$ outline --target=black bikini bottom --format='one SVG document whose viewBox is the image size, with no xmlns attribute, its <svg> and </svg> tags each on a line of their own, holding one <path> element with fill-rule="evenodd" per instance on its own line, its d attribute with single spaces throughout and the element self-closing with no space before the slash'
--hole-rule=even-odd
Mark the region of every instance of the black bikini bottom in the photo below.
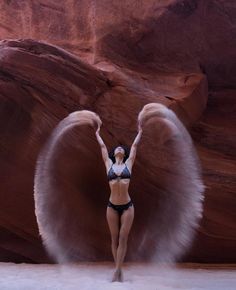
<svg viewBox="0 0 236 290">
<path fill-rule="evenodd" d="M 116 205 L 115 205 L 109 201 L 108 200 L 108 205 L 106 206 L 111 207 L 119 213 L 119 215 L 122 215 L 123 211 L 128 209 L 129 207 L 133 206 L 133 204 L 131 200 L 126 204 Z"/>
</svg>

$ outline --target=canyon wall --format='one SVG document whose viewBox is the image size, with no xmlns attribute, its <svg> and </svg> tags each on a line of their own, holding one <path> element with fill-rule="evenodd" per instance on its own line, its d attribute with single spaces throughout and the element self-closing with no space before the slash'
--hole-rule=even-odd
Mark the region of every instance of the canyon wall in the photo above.
<svg viewBox="0 0 236 290">
<path fill-rule="evenodd" d="M 203 218 L 192 247 L 182 260 L 194 262 L 235 262 L 236 218 L 235 210 L 236 206 L 235 150 L 236 145 L 235 64 L 235 33 L 236 6 L 233 1 L 214 0 L 154 1 L 128 1 L 124 4 L 116 1 L 43 1 L 7 1 L 1 1 L 0 46 L 0 133 L 1 207 L 0 230 L 0 257 L 1 261 L 30 262 L 44 262 L 50 261 L 43 248 L 38 231 L 34 212 L 33 183 L 35 164 L 39 152 L 50 133 L 60 120 L 75 110 L 88 109 L 98 112 L 103 122 L 101 135 L 109 148 L 120 143 L 131 145 L 137 131 L 136 122 L 138 113 L 145 104 L 151 102 L 160 102 L 173 109 L 191 133 L 203 167 L 203 176 L 206 187 Z M 85 260 L 111 260 L 110 239 L 105 217 L 105 209 L 109 194 L 104 168 L 93 131 L 87 128 L 88 141 L 83 149 L 93 153 L 98 166 L 93 169 L 94 183 L 87 189 L 90 195 L 87 200 L 76 194 L 76 185 L 78 165 L 75 158 L 83 158 L 75 144 L 68 147 L 68 151 L 60 160 L 62 167 L 67 169 L 66 176 L 71 185 L 64 184 L 65 194 L 71 192 L 71 203 L 86 204 L 87 208 L 85 222 L 79 231 L 88 239 L 88 255 L 83 256 Z M 137 247 L 140 236 L 148 223 L 148 210 L 154 210 L 153 197 L 158 188 L 154 180 L 150 180 L 150 187 L 143 188 L 142 179 L 144 174 L 142 154 L 152 157 L 152 152 L 143 152 L 140 148 L 139 157 L 136 161 L 130 191 L 136 206 L 136 219 L 130 236 L 127 260 L 136 260 L 132 249 Z M 142 258 L 147 260 L 150 253 L 147 249 Z M 98 225 L 92 224 L 95 219 Z"/>
</svg>

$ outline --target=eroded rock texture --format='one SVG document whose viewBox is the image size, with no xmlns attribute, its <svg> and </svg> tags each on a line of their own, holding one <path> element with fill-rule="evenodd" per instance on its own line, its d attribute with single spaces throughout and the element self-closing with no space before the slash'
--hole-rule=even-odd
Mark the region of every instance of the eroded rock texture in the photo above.
<svg viewBox="0 0 236 290">
<path fill-rule="evenodd" d="M 33 38 L 58 45 L 63 49 L 40 42 L 29 40 L 2 41 L 0 45 L 0 60 L 1 176 L 1 225 L 0 254 L 1 260 L 42 262 L 48 260 L 41 244 L 34 214 L 33 189 L 33 179 L 36 158 L 47 137 L 58 122 L 70 112 L 81 109 L 91 109 L 101 116 L 103 123 L 102 135 L 109 148 L 119 143 L 131 144 L 136 133 L 136 118 L 143 105 L 150 102 L 161 102 L 173 109 L 184 123 L 190 128 L 203 165 L 204 179 L 207 186 L 204 218 L 192 249 L 185 258 L 187 261 L 210 262 L 226 262 L 235 261 L 236 219 L 235 215 L 236 201 L 234 196 L 235 188 L 235 146 L 236 142 L 235 129 L 235 35 L 235 5 L 233 1 L 174 0 L 166 1 L 128 1 L 124 4 L 116 1 L 31 1 L 9 1 L 1 1 L 0 39 L 19 38 Z M 91 203 L 100 205 L 93 208 L 92 215 L 83 220 L 91 224 L 95 220 L 99 223 L 99 227 L 93 226 L 89 232 L 84 224 L 84 234 L 92 242 L 88 244 L 90 255 L 85 255 L 84 259 L 111 259 L 110 239 L 105 217 L 105 208 L 109 193 L 99 149 L 92 131 L 88 132 L 89 147 L 97 156 L 97 167 L 93 173 L 100 185 L 99 193 L 90 183 Z M 136 220 L 130 238 L 127 259 L 135 259 L 132 249 L 137 246 L 138 235 L 145 227 L 143 203 L 151 190 L 158 190 L 155 186 L 145 189 L 141 187 L 140 180 L 143 173 L 141 161 L 136 161 L 130 192 L 136 205 Z M 76 148 L 74 144 L 61 160 L 72 186 L 71 191 L 76 192 Z M 143 255 L 143 259 L 148 258 L 148 249 Z M 78 58 L 62 49 L 73 52 Z M 207 104 L 208 84 L 210 92 Z M 78 196 L 74 201 L 81 201 Z M 85 200 L 84 204 L 92 204 Z"/>
</svg>

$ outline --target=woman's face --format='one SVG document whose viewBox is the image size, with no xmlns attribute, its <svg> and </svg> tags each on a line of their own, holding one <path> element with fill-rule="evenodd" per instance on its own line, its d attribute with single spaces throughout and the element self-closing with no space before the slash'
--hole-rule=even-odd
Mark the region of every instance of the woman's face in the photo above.
<svg viewBox="0 0 236 290">
<path fill-rule="evenodd" d="M 124 156 L 125 154 L 125 150 L 120 146 L 116 147 L 116 148 L 114 152 L 114 156 L 116 156 L 118 154 Z"/>
</svg>

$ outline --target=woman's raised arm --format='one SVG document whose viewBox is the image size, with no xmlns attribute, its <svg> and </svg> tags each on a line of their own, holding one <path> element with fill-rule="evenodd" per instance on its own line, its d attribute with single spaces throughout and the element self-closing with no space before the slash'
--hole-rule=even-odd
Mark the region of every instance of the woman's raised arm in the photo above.
<svg viewBox="0 0 236 290">
<path fill-rule="evenodd" d="M 135 160 L 137 150 L 137 146 L 141 138 L 142 134 L 142 130 L 141 126 L 139 126 L 139 130 L 138 133 L 135 138 L 131 147 L 130 152 L 129 158 L 126 161 L 126 163 L 130 169 L 131 169 Z"/>
<path fill-rule="evenodd" d="M 106 146 L 102 138 L 101 137 L 99 131 L 100 133 L 100 126 L 98 126 L 98 129 L 97 129 L 95 134 L 98 142 L 101 148 L 102 155 L 105 165 L 107 169 L 111 166 L 112 161 L 109 157 L 108 151 Z"/>
</svg>

